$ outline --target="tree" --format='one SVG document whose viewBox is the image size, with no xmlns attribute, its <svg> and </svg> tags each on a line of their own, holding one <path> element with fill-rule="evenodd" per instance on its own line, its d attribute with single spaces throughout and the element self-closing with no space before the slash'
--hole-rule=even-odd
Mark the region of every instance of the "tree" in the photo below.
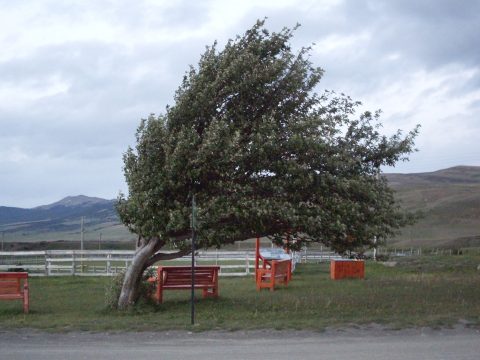
<svg viewBox="0 0 480 360">
<path fill-rule="evenodd" d="M 118 308 L 124 308 L 135 302 L 139 281 L 144 270 L 159 260 L 188 254 L 187 242 L 190 237 L 191 200 L 194 193 L 198 206 L 198 234 L 200 246 L 207 247 L 222 245 L 258 236 L 269 236 L 279 244 L 287 233 L 293 246 L 300 246 L 306 242 L 321 242 L 339 251 L 371 246 L 374 235 L 380 241 L 408 222 L 411 217 L 400 210 L 386 181 L 379 176 L 381 166 L 394 164 L 412 152 L 417 127 L 405 136 L 399 131 L 389 138 L 378 132 L 380 112 L 355 114 L 360 103 L 328 91 L 318 96 L 314 91 L 324 72 L 309 61 L 310 47 L 305 47 L 295 53 L 291 48 L 290 41 L 296 28 L 270 33 L 259 20 L 251 29 L 231 40 L 219 51 L 216 43 L 202 54 L 197 68 L 190 67 L 175 95 L 173 107 L 167 107 L 165 114 L 142 120 L 137 132 L 135 149 L 129 148 L 124 157 L 124 171 L 129 190 L 128 197 L 121 194 L 117 206 L 121 220 L 133 232 L 139 235 L 135 257 L 125 276 Z M 179 250 L 172 254 L 158 252 L 167 245 Z"/>
</svg>

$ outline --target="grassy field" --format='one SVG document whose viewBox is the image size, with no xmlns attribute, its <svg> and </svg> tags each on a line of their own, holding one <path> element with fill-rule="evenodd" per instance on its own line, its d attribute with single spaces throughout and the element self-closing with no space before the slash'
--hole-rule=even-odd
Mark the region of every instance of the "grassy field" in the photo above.
<svg viewBox="0 0 480 360">
<path fill-rule="evenodd" d="M 480 167 L 470 167 L 461 166 L 429 173 L 403 174 L 387 174 L 386 176 L 392 188 L 396 190 L 396 196 L 404 208 L 415 211 L 420 210 L 424 216 L 414 225 L 402 229 L 400 235 L 388 240 L 389 245 L 394 244 L 398 247 L 434 247 L 455 248 L 473 246 L 480 246 Z"/>
<path fill-rule="evenodd" d="M 394 328 L 417 326 L 449 326 L 465 320 L 476 326 L 480 326 L 480 272 L 476 269 L 480 262 L 480 256 L 476 255 L 441 256 L 402 258 L 394 268 L 371 262 L 366 264 L 366 280 L 329 280 L 329 268 L 327 263 L 299 265 L 288 288 L 279 288 L 276 292 L 256 291 L 253 277 L 243 278 L 220 278 L 220 299 L 199 300 L 196 306 L 197 314 L 195 330 L 219 329 L 230 330 L 267 328 L 280 329 L 304 329 L 321 330 L 329 326 L 338 327 L 378 323 Z M 107 310 L 105 303 L 105 289 L 111 278 L 52 277 L 48 278 L 31 278 L 31 313 L 27 315 L 22 314 L 20 302 L 0 301 L 0 328 L 36 328 L 51 331 L 85 330 L 92 331 L 134 331 L 149 330 L 190 329 L 189 291 L 166 291 L 164 304 L 159 306 L 144 304 L 126 312 Z"/>
</svg>

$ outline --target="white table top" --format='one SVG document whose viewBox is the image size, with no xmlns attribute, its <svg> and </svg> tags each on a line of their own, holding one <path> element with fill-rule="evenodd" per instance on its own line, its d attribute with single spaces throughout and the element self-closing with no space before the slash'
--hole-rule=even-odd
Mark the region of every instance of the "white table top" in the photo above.
<svg viewBox="0 0 480 360">
<path fill-rule="evenodd" d="M 290 254 L 286 253 L 285 253 L 283 249 L 271 248 L 260 248 L 260 254 L 264 259 L 271 260 L 291 260 L 292 258 Z"/>
</svg>

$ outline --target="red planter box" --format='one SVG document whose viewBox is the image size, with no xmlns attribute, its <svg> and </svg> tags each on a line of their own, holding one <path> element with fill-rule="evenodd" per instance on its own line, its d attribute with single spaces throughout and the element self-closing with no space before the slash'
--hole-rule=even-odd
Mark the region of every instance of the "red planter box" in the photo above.
<svg viewBox="0 0 480 360">
<path fill-rule="evenodd" d="M 363 260 L 345 260 L 331 260 L 330 269 L 330 273 L 331 279 L 335 280 L 339 279 L 348 278 L 359 278 L 363 279 L 365 275 L 365 264 Z"/>
</svg>

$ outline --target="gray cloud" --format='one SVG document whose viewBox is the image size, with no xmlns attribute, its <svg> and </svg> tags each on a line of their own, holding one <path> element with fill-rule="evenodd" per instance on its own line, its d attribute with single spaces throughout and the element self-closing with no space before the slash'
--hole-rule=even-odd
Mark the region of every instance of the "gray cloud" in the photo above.
<svg viewBox="0 0 480 360">
<path fill-rule="evenodd" d="M 422 132 L 418 140 L 419 153 L 413 155 L 409 163 L 399 165 L 394 171 L 427 171 L 458 164 L 480 164 L 479 138 L 480 71 L 479 67 L 480 53 L 476 38 L 480 30 L 480 2 L 426 1 L 277 1 L 228 3 L 214 0 L 202 2 L 183 1 L 172 3 L 113 1 L 62 3 L 56 1 L 10 2 L 2 3 L 0 45 L 4 50 L 0 55 L 0 178 L 0 205 L 32 206 L 55 201 L 60 197 L 82 193 L 109 198 L 115 197 L 119 189 L 125 190 L 121 169 L 123 152 L 134 143 L 134 133 L 140 119 L 152 112 L 161 113 L 173 99 L 173 94 L 189 64 L 196 64 L 205 47 L 218 39 L 220 45 L 246 30 L 258 19 L 267 16 L 267 27 L 274 31 L 301 23 L 292 44 L 297 48 L 315 43 L 311 61 L 327 71 L 317 91 L 326 88 L 345 92 L 364 102 L 367 108 L 383 108 L 385 131 L 392 132 L 397 128 L 409 130 L 417 123 L 422 123 Z"/>
</svg>

